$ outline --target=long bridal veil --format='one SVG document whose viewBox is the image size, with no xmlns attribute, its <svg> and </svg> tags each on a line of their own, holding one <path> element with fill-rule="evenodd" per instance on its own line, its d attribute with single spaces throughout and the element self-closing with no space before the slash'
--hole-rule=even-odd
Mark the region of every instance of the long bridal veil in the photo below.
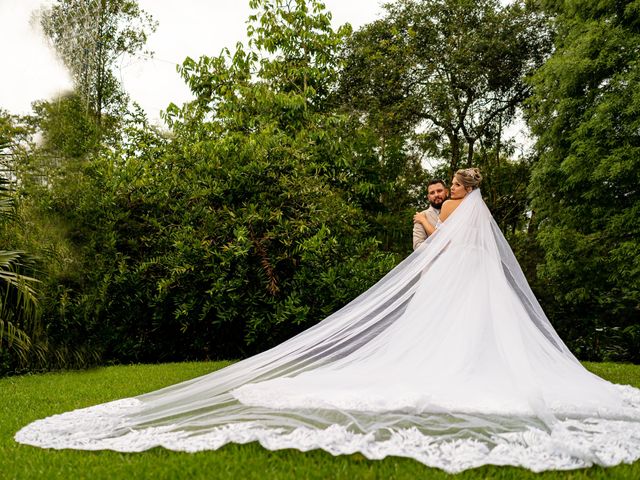
<svg viewBox="0 0 640 480">
<path fill-rule="evenodd" d="M 612 384 L 585 370 L 554 331 L 529 286 L 514 256 L 477 190 L 473 191 L 428 241 L 367 291 L 320 323 L 272 349 L 204 376 L 134 398 L 124 399 L 39 420 L 23 428 L 14 436 L 18 442 L 46 448 L 105 449 L 133 452 L 160 446 L 177 451 L 213 450 L 229 442 L 244 443 L 258 441 L 267 449 L 295 448 L 303 451 L 320 448 L 334 454 L 361 453 L 372 460 L 391 455 L 411 458 L 452 473 L 486 464 L 523 466 L 535 471 L 630 463 L 640 458 L 640 389 Z"/>
</svg>

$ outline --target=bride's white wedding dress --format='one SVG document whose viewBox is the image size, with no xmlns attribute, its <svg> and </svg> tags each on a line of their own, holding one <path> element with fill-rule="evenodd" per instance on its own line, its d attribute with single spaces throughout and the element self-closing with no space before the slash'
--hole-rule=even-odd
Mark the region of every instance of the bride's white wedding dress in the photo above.
<svg viewBox="0 0 640 480">
<path fill-rule="evenodd" d="M 390 455 L 409 457 L 451 473 L 486 464 L 523 466 L 535 471 L 630 463 L 640 458 L 640 389 L 608 383 L 584 369 L 554 331 L 530 289 L 510 249 L 477 190 L 473 190 L 427 242 L 364 294 L 314 327 L 268 351 L 202 377 L 135 398 L 120 400 L 39 420 L 21 429 L 15 437 L 18 442 L 42 447 L 139 451 L 159 446 L 174 450 L 193 451 L 216 449 L 227 443 L 259 441 L 267 449 L 295 448 L 303 451 L 320 448 L 337 455 L 358 452 L 373 460 Z"/>
</svg>

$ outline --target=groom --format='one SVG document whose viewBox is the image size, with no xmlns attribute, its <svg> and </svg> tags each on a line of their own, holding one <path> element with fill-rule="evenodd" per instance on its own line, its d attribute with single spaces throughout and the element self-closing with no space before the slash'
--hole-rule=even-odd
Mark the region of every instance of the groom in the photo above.
<svg viewBox="0 0 640 480">
<path fill-rule="evenodd" d="M 438 218 L 442 205 L 449 195 L 449 191 L 445 185 L 444 181 L 440 179 L 432 179 L 428 185 L 428 193 L 427 197 L 430 204 L 429 208 L 419 213 L 420 215 L 424 215 L 431 224 L 435 226 L 438 222 Z M 422 225 L 418 222 L 414 220 L 413 235 L 413 249 L 416 250 L 426 239 L 428 235 Z"/>
</svg>

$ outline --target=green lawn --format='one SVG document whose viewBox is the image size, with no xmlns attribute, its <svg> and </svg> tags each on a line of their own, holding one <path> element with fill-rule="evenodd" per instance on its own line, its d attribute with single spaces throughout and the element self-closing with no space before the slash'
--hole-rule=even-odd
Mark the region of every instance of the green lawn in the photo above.
<svg viewBox="0 0 640 480">
<path fill-rule="evenodd" d="M 293 450 L 270 452 L 255 444 L 225 446 L 219 450 L 192 454 L 156 449 L 142 453 L 125 454 L 108 451 L 91 452 L 45 450 L 17 444 L 13 440 L 13 434 L 20 428 L 33 420 L 53 414 L 146 392 L 209 372 L 226 364 L 222 362 L 124 366 L 103 368 L 86 371 L 42 374 L 0 379 L 0 479 L 20 479 L 43 478 L 78 479 L 151 478 L 155 480 L 180 478 L 197 479 L 240 479 L 261 478 L 278 479 L 331 478 L 355 480 L 379 478 L 426 479 L 449 478 L 453 476 L 408 459 L 388 458 L 382 461 L 370 461 L 359 455 L 334 457 L 322 451 L 303 453 Z M 547 472 L 539 474 L 513 467 L 485 467 L 467 471 L 454 477 L 465 479 L 512 479 L 531 478 L 554 479 L 592 479 L 611 478 L 640 479 L 640 462 L 607 469 L 597 467 L 566 472 Z M 640 386 L 640 366 L 608 364 L 585 364 L 592 371 L 612 381 Z"/>
</svg>

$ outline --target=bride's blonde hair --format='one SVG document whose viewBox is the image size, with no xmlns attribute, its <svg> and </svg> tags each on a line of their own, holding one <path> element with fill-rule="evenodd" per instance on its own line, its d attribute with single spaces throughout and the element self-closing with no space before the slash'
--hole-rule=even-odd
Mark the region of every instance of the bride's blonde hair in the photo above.
<svg viewBox="0 0 640 480">
<path fill-rule="evenodd" d="M 471 168 L 461 169 L 455 172 L 455 176 L 457 176 L 461 184 L 466 188 L 470 187 L 474 189 L 478 188 L 483 178 L 478 168 Z"/>
</svg>

